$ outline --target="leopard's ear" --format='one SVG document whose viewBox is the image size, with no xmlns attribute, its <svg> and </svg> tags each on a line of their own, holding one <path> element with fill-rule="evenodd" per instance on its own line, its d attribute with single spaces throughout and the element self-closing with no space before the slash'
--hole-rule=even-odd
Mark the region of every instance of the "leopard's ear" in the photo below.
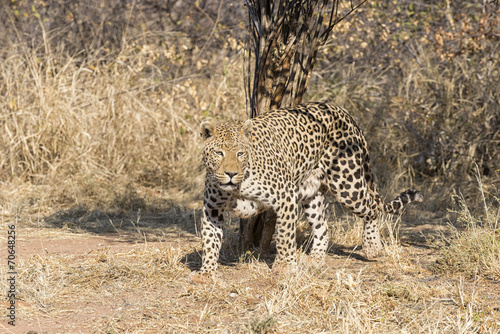
<svg viewBox="0 0 500 334">
<path fill-rule="evenodd" d="M 209 121 L 205 121 L 201 123 L 200 127 L 201 135 L 204 140 L 206 140 L 210 138 L 214 135 L 215 128 L 213 124 Z"/>
<path fill-rule="evenodd" d="M 247 119 L 249 120 L 245 121 L 244 125 L 242 126 L 241 133 L 248 141 L 251 141 L 252 137 L 251 135 L 253 124 L 253 123 L 251 119 Z"/>
</svg>

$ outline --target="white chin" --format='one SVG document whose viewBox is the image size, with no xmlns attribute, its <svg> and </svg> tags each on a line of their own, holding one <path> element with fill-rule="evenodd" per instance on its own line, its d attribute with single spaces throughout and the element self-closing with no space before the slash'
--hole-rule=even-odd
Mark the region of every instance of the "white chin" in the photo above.
<svg viewBox="0 0 500 334">
<path fill-rule="evenodd" d="M 231 185 L 221 184 L 220 187 L 223 190 L 228 191 L 232 191 L 237 188 L 236 187 L 236 186 L 232 184 Z"/>
</svg>

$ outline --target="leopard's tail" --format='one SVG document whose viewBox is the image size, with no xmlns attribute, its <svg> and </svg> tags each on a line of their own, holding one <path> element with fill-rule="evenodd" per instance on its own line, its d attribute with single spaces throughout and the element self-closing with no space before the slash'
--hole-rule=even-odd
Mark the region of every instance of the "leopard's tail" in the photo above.
<svg viewBox="0 0 500 334">
<path fill-rule="evenodd" d="M 364 157 L 364 166 L 365 180 L 367 183 L 369 193 L 375 201 L 377 205 L 383 212 L 393 214 L 397 213 L 406 205 L 412 202 L 423 202 L 424 198 L 422 194 L 418 191 L 414 189 L 409 189 L 403 192 L 393 200 L 390 202 L 386 202 L 381 198 L 376 189 L 372 172 L 370 167 L 369 158 L 367 152 Z"/>
<path fill-rule="evenodd" d="M 394 214 L 399 212 L 404 206 L 412 202 L 421 202 L 425 199 L 420 192 L 414 189 L 408 189 L 395 198 L 395 199 L 388 203 L 382 200 L 378 194 L 372 194 L 379 208 L 386 213 Z"/>
<path fill-rule="evenodd" d="M 422 194 L 418 191 L 414 189 L 409 189 L 403 192 L 393 200 L 389 202 L 385 202 L 380 196 L 377 191 L 374 181 L 374 177 L 370 165 L 370 158 L 366 149 L 363 149 L 363 165 L 364 177 L 368 188 L 368 192 L 374 200 L 376 204 L 380 210 L 386 213 L 394 214 L 399 212 L 404 206 L 412 202 L 423 202 L 424 198 Z M 362 137 L 361 147 L 366 148 L 367 146 L 366 140 Z"/>
</svg>

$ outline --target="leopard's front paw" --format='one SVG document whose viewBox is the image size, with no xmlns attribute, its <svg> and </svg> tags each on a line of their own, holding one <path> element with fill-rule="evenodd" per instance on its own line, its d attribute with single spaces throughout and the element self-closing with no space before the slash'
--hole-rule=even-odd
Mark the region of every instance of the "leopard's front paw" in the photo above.
<svg viewBox="0 0 500 334">
<path fill-rule="evenodd" d="M 272 268 L 272 270 L 273 274 L 278 275 L 282 275 L 293 274 L 297 272 L 297 264 L 295 263 L 287 263 L 279 262 L 277 263 L 275 262 Z"/>
<path fill-rule="evenodd" d="M 322 256 L 318 255 L 306 255 L 304 254 L 300 259 L 300 266 L 304 268 L 313 269 L 319 268 L 319 267 L 323 266 L 323 265 L 325 261 L 325 257 L 323 254 Z"/>
<path fill-rule="evenodd" d="M 213 280 L 213 273 L 205 273 L 198 271 L 192 271 L 189 275 L 186 280 L 188 283 L 195 284 L 204 284 L 211 283 Z"/>
<path fill-rule="evenodd" d="M 369 242 L 364 242 L 363 245 L 363 251 L 365 252 L 366 256 L 369 260 L 373 260 L 380 256 L 383 250 L 383 247 L 380 241 L 376 242 L 375 241 L 371 241 Z"/>
</svg>

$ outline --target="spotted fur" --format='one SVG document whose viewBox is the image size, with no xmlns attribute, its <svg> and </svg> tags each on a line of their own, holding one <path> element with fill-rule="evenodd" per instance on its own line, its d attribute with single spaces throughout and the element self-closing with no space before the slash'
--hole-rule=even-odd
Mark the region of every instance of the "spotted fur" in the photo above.
<svg viewBox="0 0 500 334">
<path fill-rule="evenodd" d="M 239 217 L 248 218 L 268 209 L 273 209 L 276 214 L 276 239 L 277 255 L 274 268 L 284 265 L 296 266 L 296 226 L 299 213 L 299 203 L 303 206 L 306 217 L 312 228 L 311 256 L 321 258 L 325 255 L 328 245 L 327 224 L 325 218 L 325 193 L 328 189 L 339 202 L 364 220 L 362 240 L 363 248 L 368 258 L 375 258 L 382 249 L 377 220 L 379 212 L 397 213 L 404 205 L 414 201 L 422 201 L 423 197 L 418 191 L 409 189 L 390 202 L 385 204 L 375 189 L 365 138 L 356 123 L 347 112 L 340 108 L 321 103 L 312 103 L 295 107 L 270 111 L 246 122 L 230 121 L 214 127 L 209 121 L 201 124 L 201 132 L 204 139 L 203 159 L 206 169 L 202 231 L 203 258 L 200 272 L 193 272 L 191 276 L 210 273 L 216 270 L 222 238 L 223 212 L 232 209 Z"/>
</svg>

